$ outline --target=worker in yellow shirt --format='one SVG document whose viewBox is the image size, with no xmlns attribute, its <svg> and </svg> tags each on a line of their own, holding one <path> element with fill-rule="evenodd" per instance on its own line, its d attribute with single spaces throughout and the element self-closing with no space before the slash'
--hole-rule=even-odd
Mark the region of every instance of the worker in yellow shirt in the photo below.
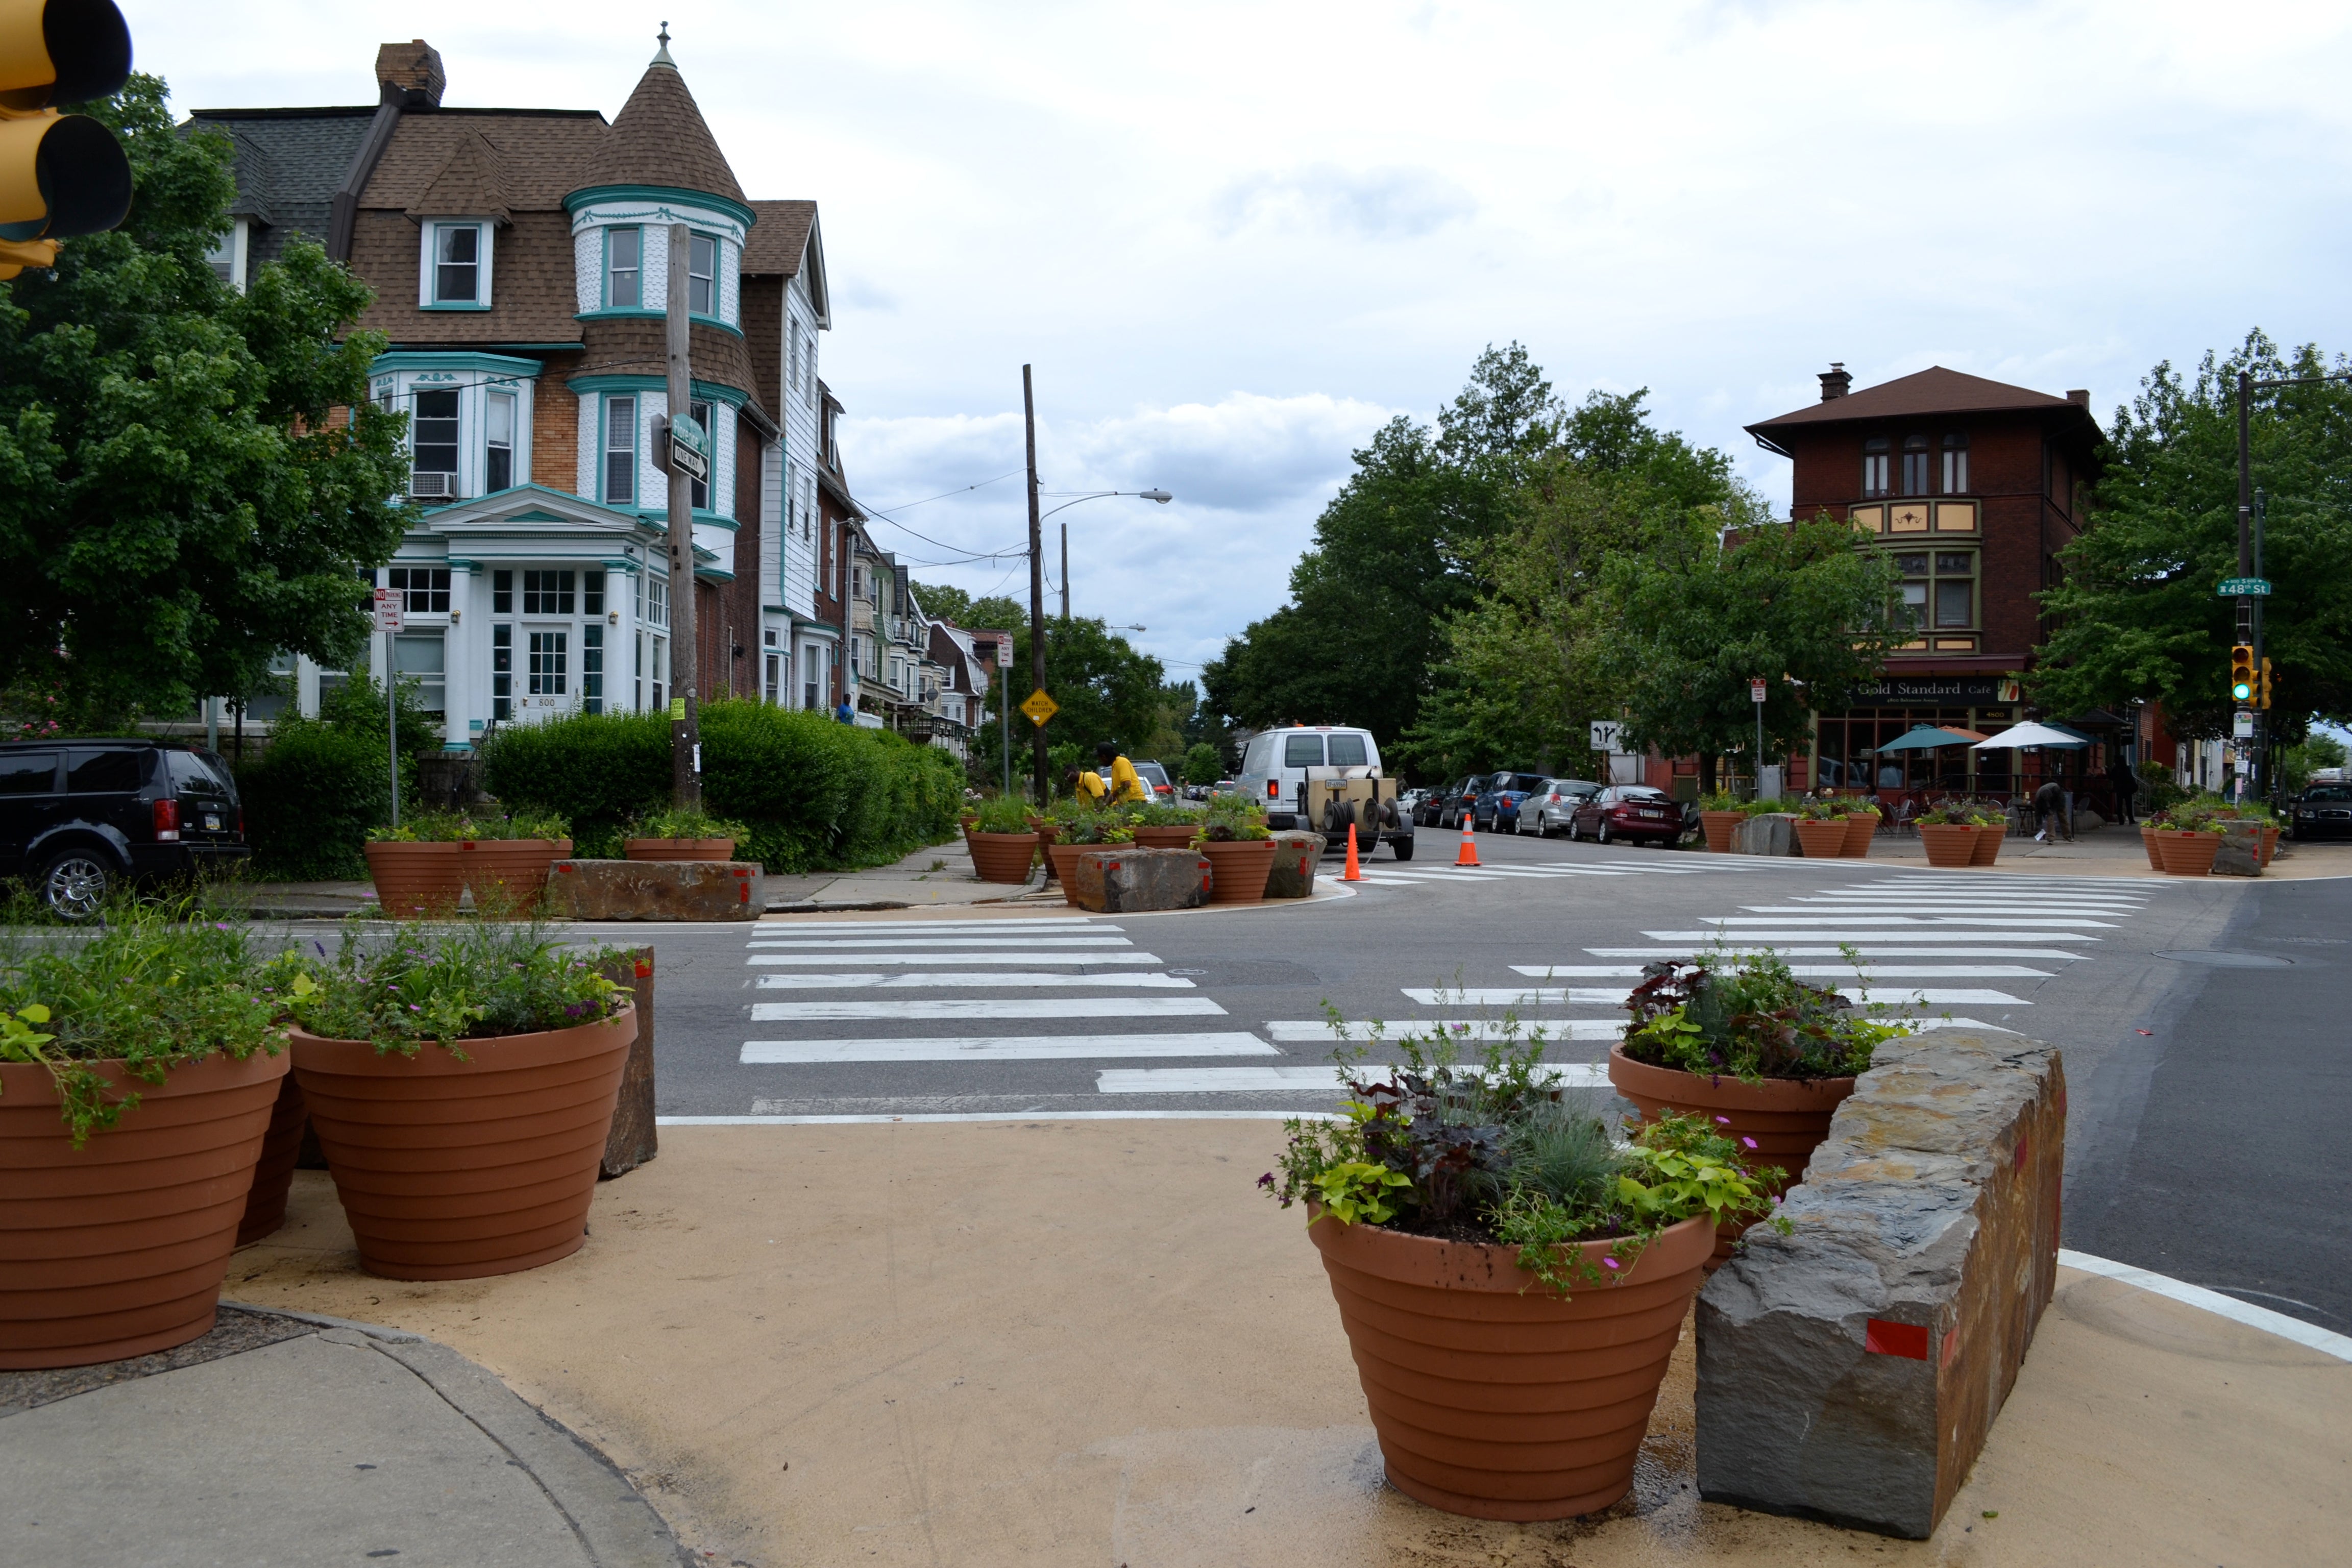
<svg viewBox="0 0 2352 1568">
<path fill-rule="evenodd" d="M 1149 802 L 1150 795 L 1129 760 L 1119 752 L 1113 742 L 1107 741 L 1097 743 L 1097 761 L 1110 771 L 1108 792 L 1111 803 Z"/>
<path fill-rule="evenodd" d="M 1073 795 L 1086 800 L 1090 805 L 1100 807 L 1105 804 L 1109 787 L 1097 771 L 1073 765 L 1066 774 L 1065 784 L 1066 792 Z"/>
</svg>

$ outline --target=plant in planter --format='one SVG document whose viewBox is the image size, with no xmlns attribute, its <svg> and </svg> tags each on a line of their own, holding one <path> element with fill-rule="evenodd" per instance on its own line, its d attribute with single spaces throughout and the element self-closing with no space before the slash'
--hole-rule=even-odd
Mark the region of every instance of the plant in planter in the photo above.
<svg viewBox="0 0 2352 1568">
<path fill-rule="evenodd" d="M 1211 862 L 1211 903 L 1254 903 L 1262 901 L 1272 871 L 1276 847 L 1262 807 L 1246 796 L 1220 795 L 1208 804 L 1190 845 Z"/>
<path fill-rule="evenodd" d="M 1769 952 L 1720 958 L 1714 964 L 1671 962 L 1650 964 L 1625 1005 L 1633 1020 L 1608 1059 L 1611 1082 L 1651 1121 L 1671 1114 L 1702 1114 L 1779 1172 L 1769 1185 L 1775 1194 L 1801 1180 L 1839 1103 L 1852 1092 L 1855 1075 L 1867 1069 L 1876 1045 L 1909 1032 L 1902 1026 L 1879 1022 L 1838 992 L 1808 984 Z M 1736 1231 L 1718 1237 L 1716 1263 L 1728 1257 Z"/>
<path fill-rule="evenodd" d="M 1867 857 L 1883 817 L 1879 808 L 1864 801 L 1841 799 L 1836 803 L 1842 809 L 1843 822 L 1848 835 L 1842 853 L 1844 858 L 1863 858 Z"/>
<path fill-rule="evenodd" d="M 68 945 L 17 940 L 0 954 L 0 1368 L 59 1367 L 119 1359 L 177 1345 L 208 1332 L 287 1060 L 277 1001 L 261 989 L 241 925 L 187 919 L 187 906 L 110 909 L 98 935 Z"/>
<path fill-rule="evenodd" d="M 731 860 L 736 844 L 750 838 L 751 829 L 743 824 L 718 817 L 700 808 L 667 810 L 648 815 L 633 822 L 625 836 L 625 858 L 635 861 Z"/>
<path fill-rule="evenodd" d="M 2169 875 L 2208 876 L 2223 840 L 2214 804 L 2189 800 L 2175 806 L 2151 823 L 2152 834 L 2149 839 L 2162 870 Z"/>
<path fill-rule="evenodd" d="M 1973 865 L 1978 831 L 1969 811 L 1963 805 L 1947 802 L 1920 813 L 1916 820 L 1930 867 L 1951 868 Z"/>
<path fill-rule="evenodd" d="M 964 832 L 978 879 L 993 883 L 1025 884 L 1041 846 L 1025 801 L 1015 795 L 998 795 L 979 802 Z"/>
<path fill-rule="evenodd" d="M 465 889 L 470 886 L 477 912 L 504 916 L 526 912 L 542 897 L 553 861 L 572 853 L 569 825 L 560 816 L 530 815 L 477 816 L 467 813 L 425 813 L 414 816 L 398 826 L 372 829 L 366 851 L 383 911 L 392 918 L 443 917 L 454 912 Z"/>
<path fill-rule="evenodd" d="M 598 972 L 613 954 L 564 948 L 537 926 L 482 922 L 368 937 L 351 930 L 332 958 L 289 952 L 270 969 L 297 1026 L 292 1037 L 294 1068 L 366 1270 L 390 1279 L 473 1279 L 541 1266 L 578 1248 L 635 1026 L 631 993 Z"/>
<path fill-rule="evenodd" d="M 1736 829 L 1745 815 L 1738 798 L 1727 790 L 1719 790 L 1702 796 L 1700 800 L 1702 829 L 1706 846 L 1711 852 L 1732 853 Z"/>
<path fill-rule="evenodd" d="M 1814 859 L 1844 857 L 1848 833 L 1843 816 L 1843 803 L 1832 801 L 1808 801 L 1799 806 L 1795 829 L 1805 858 Z"/>
<path fill-rule="evenodd" d="M 1156 801 L 1129 804 L 1121 808 L 1132 826 L 1136 844 L 1144 848 L 1190 848 L 1205 818 L 1202 808 Z"/>
<path fill-rule="evenodd" d="M 1069 889 L 1077 858 L 1090 849 L 1134 842 L 1134 834 L 1127 816 L 1116 810 L 1098 807 L 1083 798 L 1063 797 L 1050 805 L 1047 819 L 1055 832 L 1043 847 L 1067 899 L 1075 903 Z"/>
<path fill-rule="evenodd" d="M 1630 1146 L 1614 1144 L 1593 1097 L 1557 1088 L 1541 1061 L 1542 1041 L 1507 1037 L 1486 1044 L 1481 1065 L 1465 1068 L 1451 1040 L 1406 1038 L 1393 1076 L 1341 1069 L 1349 1096 L 1344 1121 L 1291 1121 L 1279 1167 L 1259 1180 L 1286 1206 L 1304 1201 L 1352 1351 L 1391 1484 L 1431 1506 L 1475 1517 L 1523 1521 L 1563 1518 L 1608 1507 L 1629 1490 L 1644 1429 L 1718 1225 L 1766 1214 L 1770 1202 L 1736 1142 L 1695 1117 L 1672 1117 L 1635 1130 Z"/>
</svg>

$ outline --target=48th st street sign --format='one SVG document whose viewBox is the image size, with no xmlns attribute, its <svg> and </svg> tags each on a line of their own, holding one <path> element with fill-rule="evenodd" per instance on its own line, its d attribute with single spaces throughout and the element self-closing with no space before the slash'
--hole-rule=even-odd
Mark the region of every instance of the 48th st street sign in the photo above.
<svg viewBox="0 0 2352 1568">
<path fill-rule="evenodd" d="M 2272 591 L 2269 580 L 2256 577 L 2232 577 L 2222 580 L 2217 590 L 2217 595 L 2229 597 L 2268 596 Z"/>
</svg>

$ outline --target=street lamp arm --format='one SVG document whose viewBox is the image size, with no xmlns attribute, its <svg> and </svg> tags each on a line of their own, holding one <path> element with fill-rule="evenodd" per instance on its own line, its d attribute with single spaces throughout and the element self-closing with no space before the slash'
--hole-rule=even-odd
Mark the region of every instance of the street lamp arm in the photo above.
<svg viewBox="0 0 2352 1568">
<path fill-rule="evenodd" d="M 1151 489 L 1133 492 L 1125 492 L 1114 490 L 1086 493 L 1042 513 L 1040 521 L 1052 516 L 1061 510 L 1090 500 L 1124 496 L 1148 499 L 1163 504 L 1173 499 L 1171 494 L 1162 490 Z"/>
</svg>

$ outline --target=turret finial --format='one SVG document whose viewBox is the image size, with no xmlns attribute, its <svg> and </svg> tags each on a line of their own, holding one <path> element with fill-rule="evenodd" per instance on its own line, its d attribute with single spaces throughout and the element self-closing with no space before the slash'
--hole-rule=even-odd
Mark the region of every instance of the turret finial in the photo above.
<svg viewBox="0 0 2352 1568">
<path fill-rule="evenodd" d="M 656 54 L 649 64 L 653 66 L 664 66 L 676 68 L 675 62 L 670 56 L 667 47 L 670 37 L 667 29 L 667 20 L 663 19 L 657 37 L 659 46 Z"/>
</svg>

